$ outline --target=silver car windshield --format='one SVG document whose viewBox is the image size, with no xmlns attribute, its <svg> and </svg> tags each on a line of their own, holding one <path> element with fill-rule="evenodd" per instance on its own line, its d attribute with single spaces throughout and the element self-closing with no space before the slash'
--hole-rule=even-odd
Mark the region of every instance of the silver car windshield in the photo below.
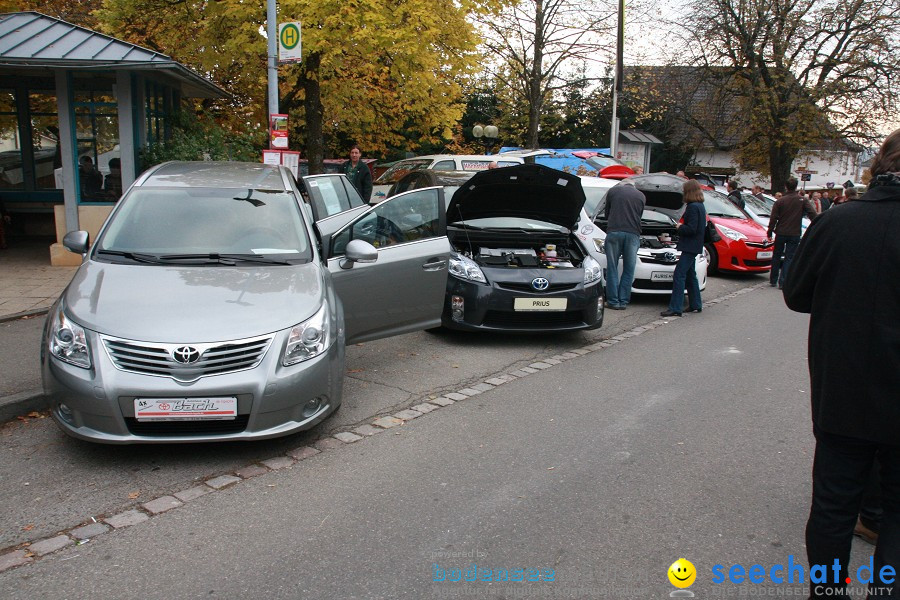
<svg viewBox="0 0 900 600">
<path fill-rule="evenodd" d="M 159 257 L 206 255 L 225 255 L 255 257 L 272 257 L 280 260 L 299 261 L 311 259 L 310 240 L 295 197 L 287 192 L 243 189 L 189 188 L 135 188 L 127 197 L 97 244 L 97 254 L 131 253 Z"/>
</svg>

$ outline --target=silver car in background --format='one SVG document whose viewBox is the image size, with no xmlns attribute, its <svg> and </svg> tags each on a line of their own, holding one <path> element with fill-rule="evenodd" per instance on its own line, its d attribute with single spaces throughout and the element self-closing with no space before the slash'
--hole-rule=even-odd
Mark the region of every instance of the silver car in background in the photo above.
<svg viewBox="0 0 900 600">
<path fill-rule="evenodd" d="M 70 232 L 63 242 L 69 250 L 84 255 L 83 263 L 46 318 L 41 351 L 43 385 L 55 420 L 66 433 L 80 439 L 106 443 L 187 442 L 266 439 L 314 427 L 340 406 L 344 373 L 344 345 L 439 326 L 450 253 L 441 187 L 403 193 L 375 207 L 359 207 L 314 213 L 315 194 L 301 193 L 289 170 L 259 163 L 165 163 L 141 175 L 114 209 L 91 248 L 86 231 Z M 312 188 L 323 188 L 325 180 L 319 179 Z"/>
</svg>

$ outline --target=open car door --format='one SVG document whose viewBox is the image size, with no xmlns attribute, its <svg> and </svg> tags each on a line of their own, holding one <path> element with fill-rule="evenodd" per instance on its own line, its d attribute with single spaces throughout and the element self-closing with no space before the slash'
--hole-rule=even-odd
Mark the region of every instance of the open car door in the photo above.
<svg viewBox="0 0 900 600">
<path fill-rule="evenodd" d="M 371 208 L 344 225 L 332 234 L 324 232 L 328 259 L 328 268 L 332 275 L 335 289 L 343 304 L 347 344 L 381 338 L 439 326 L 446 292 L 448 263 L 451 249 L 446 233 L 446 219 L 443 188 L 431 187 L 399 194 Z M 369 262 L 347 260 L 347 245 L 357 240 L 370 244 L 374 252 Z"/>
</svg>

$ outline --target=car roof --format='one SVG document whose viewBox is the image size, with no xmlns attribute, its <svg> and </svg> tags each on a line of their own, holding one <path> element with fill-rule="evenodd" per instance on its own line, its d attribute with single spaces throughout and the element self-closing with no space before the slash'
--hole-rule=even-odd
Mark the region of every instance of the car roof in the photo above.
<svg viewBox="0 0 900 600">
<path fill-rule="evenodd" d="M 579 176 L 583 187 L 589 187 L 593 188 L 597 187 L 602 188 L 609 188 L 618 184 L 619 180 L 603 178 L 589 175 Z"/>
<path fill-rule="evenodd" d="M 452 159 L 471 160 L 478 160 L 495 161 L 499 159 L 502 160 L 513 160 L 515 161 L 522 160 L 521 157 L 515 156 L 508 156 L 495 154 L 493 155 L 472 155 L 436 154 L 434 155 L 427 155 L 412 157 L 398 161 L 401 162 L 426 159 L 433 160 L 448 160 Z"/>
<path fill-rule="evenodd" d="M 200 161 L 196 162 L 168 162 L 160 165 L 141 176 L 134 185 L 148 187 L 234 188 L 243 189 L 261 189 L 283 191 L 290 189 L 283 172 L 283 167 L 260 163 Z"/>
</svg>

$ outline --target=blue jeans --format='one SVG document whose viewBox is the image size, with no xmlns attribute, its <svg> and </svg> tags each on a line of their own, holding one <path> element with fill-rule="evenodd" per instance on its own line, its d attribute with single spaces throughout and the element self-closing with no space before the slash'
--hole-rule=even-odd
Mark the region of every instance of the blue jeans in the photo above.
<svg viewBox="0 0 900 600">
<path fill-rule="evenodd" d="M 782 286 L 787 277 L 788 269 L 797 248 L 800 242 L 801 236 L 789 236 L 776 234 L 770 276 L 770 284 Z"/>
<path fill-rule="evenodd" d="M 697 254 L 682 251 L 673 274 L 673 286 L 669 306 L 670 312 L 683 313 L 685 288 L 687 289 L 689 301 L 689 308 L 693 310 L 702 309 L 702 302 L 698 279 L 696 275 L 695 264 Z"/>
<path fill-rule="evenodd" d="M 625 232 L 612 232 L 607 235 L 604 245 L 607 265 L 607 277 L 606 286 L 608 303 L 614 306 L 624 306 L 629 303 L 637 258 L 637 253 L 640 243 L 640 237 L 636 234 Z M 621 257 L 624 264 L 620 278 L 618 271 L 618 262 Z"/>
</svg>

